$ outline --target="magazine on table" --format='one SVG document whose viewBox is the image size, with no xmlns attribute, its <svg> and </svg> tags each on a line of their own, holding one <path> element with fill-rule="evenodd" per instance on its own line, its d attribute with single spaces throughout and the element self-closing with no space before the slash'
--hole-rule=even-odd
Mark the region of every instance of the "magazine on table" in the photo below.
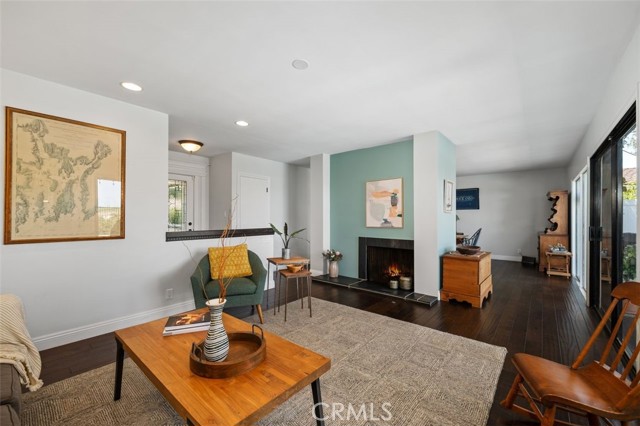
<svg viewBox="0 0 640 426">
<path fill-rule="evenodd" d="M 163 333 L 164 336 L 178 334 L 196 332 L 206 330 L 209 328 L 210 322 L 210 312 L 209 311 L 202 313 L 187 313 L 170 316 L 167 320 Z"/>
</svg>

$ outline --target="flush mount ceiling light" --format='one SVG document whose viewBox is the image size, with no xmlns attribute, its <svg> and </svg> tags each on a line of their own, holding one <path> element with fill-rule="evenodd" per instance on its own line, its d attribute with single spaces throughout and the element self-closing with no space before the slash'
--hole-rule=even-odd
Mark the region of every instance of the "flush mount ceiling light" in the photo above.
<svg viewBox="0 0 640 426">
<path fill-rule="evenodd" d="M 124 88 L 128 90 L 138 92 L 143 90 L 142 87 L 135 83 L 131 82 L 121 82 L 120 85 Z"/>
<path fill-rule="evenodd" d="M 294 59 L 292 63 L 292 67 L 298 70 L 306 70 L 309 66 L 309 62 L 305 61 L 307 60 L 299 59 Z"/>
<path fill-rule="evenodd" d="M 243 120 L 238 120 L 240 121 L 236 121 L 235 124 L 241 127 L 246 127 L 250 124 L 248 122 Z"/>
<path fill-rule="evenodd" d="M 203 145 L 201 142 L 193 140 L 180 140 L 179 143 L 183 149 L 191 153 L 195 152 L 201 149 Z"/>
</svg>

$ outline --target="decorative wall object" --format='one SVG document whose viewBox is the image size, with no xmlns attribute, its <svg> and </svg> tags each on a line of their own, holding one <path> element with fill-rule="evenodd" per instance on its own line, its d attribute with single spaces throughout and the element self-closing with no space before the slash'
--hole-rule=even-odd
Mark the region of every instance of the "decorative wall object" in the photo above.
<svg viewBox="0 0 640 426">
<path fill-rule="evenodd" d="M 365 210 L 366 214 L 366 227 L 381 228 L 402 228 L 404 225 L 403 219 L 404 215 L 403 210 L 403 182 L 402 178 L 394 178 L 367 182 L 365 190 L 366 196 L 366 206 Z"/>
<path fill-rule="evenodd" d="M 122 239 L 125 235 L 125 131 L 29 111 L 6 107 L 5 226 L 4 240 L 5 244 L 108 239 Z"/>
<path fill-rule="evenodd" d="M 444 181 L 443 206 L 443 211 L 450 214 L 453 210 L 453 191 L 454 185 L 452 181 L 446 180 Z"/>
<path fill-rule="evenodd" d="M 456 210 L 475 210 L 479 209 L 479 188 L 469 188 L 467 189 L 458 189 L 456 192 Z"/>
</svg>

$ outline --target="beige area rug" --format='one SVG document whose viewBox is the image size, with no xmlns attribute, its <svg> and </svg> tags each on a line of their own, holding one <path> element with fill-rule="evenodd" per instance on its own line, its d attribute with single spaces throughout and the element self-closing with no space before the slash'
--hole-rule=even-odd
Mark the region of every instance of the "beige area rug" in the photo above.
<svg viewBox="0 0 640 426">
<path fill-rule="evenodd" d="M 327 425 L 485 425 L 487 420 L 506 353 L 506 349 L 318 299 L 312 299 L 314 316 L 310 319 L 305 298 L 305 310 L 300 309 L 300 301 L 288 305 L 288 321 L 284 323 L 284 311 L 274 316 L 272 310 L 265 312 L 265 329 L 332 358 L 332 369 L 320 378 Z M 22 417 L 24 425 L 179 425 L 184 423 L 133 362 L 127 359 L 125 363 L 122 398 L 119 402 L 113 402 L 114 363 L 45 387 L 38 391 L 26 395 Z M 311 390 L 307 388 L 298 393 L 261 421 L 261 425 L 314 425 Z M 258 322 L 255 315 L 248 322 Z"/>
</svg>

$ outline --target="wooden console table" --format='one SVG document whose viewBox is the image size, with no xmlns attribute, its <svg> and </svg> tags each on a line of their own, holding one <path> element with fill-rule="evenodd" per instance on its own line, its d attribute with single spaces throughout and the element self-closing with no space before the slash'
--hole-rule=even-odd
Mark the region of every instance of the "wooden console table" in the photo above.
<svg viewBox="0 0 640 426">
<path fill-rule="evenodd" d="M 481 252 L 475 255 L 463 255 L 457 252 L 452 252 L 443 256 L 443 287 L 440 293 L 441 300 L 446 301 L 452 299 L 469 302 L 473 307 L 482 308 L 483 301 L 492 293 L 491 252 Z"/>
</svg>

